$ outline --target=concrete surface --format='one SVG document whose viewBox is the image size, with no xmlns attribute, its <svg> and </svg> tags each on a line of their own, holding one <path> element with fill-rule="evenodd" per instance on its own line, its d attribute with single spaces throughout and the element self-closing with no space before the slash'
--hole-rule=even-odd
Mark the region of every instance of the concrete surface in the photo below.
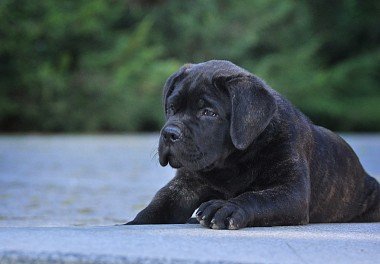
<svg viewBox="0 0 380 264">
<path fill-rule="evenodd" d="M 49 136 L 29 135 L 0 136 L 0 226 L 71 226 L 110 225 L 125 222 L 130 219 L 147 204 L 156 192 L 174 176 L 174 170 L 168 167 L 162 168 L 159 164 L 156 154 L 158 134 L 144 134 L 142 135 L 53 135 Z"/>
<path fill-rule="evenodd" d="M 109 225 L 125 222 L 132 219 L 142 208 L 146 206 L 158 189 L 168 182 L 174 174 L 174 170 L 168 167 L 162 168 L 158 163 L 156 153 L 158 138 L 158 134 L 144 134 L 138 135 L 26 135 L 0 136 L 0 226 L 6 227 L 13 226 L 76 226 Z M 380 176 L 380 134 L 353 134 L 344 136 L 358 154 L 365 168 L 371 175 Z"/>
<path fill-rule="evenodd" d="M 380 222 L 369 224 L 325 224 L 289 227 L 249 228 L 236 231 L 225 231 L 205 229 L 197 225 L 158 225 L 136 226 L 89 227 L 0 228 L 0 264 L 33 263 L 87 264 L 98 263 L 210 263 L 346 263 L 379 263 L 380 257 Z"/>
<path fill-rule="evenodd" d="M 174 170 L 158 165 L 156 154 L 158 134 L 143 135 L 58 135 L 50 136 L 28 135 L 0 136 L 0 264 L 23 264 L 28 263 L 53 264 L 176 263 L 380 263 L 380 223 L 362 224 L 326 224 L 295 227 L 251 228 L 235 231 L 223 231 L 209 230 L 196 225 L 117 226 L 113 224 L 126 222 L 147 204 L 159 188 L 169 181 L 174 174 Z M 366 135 L 344 135 L 346 139 L 357 153 L 367 171 L 379 180 L 380 172 L 380 134 Z"/>
</svg>

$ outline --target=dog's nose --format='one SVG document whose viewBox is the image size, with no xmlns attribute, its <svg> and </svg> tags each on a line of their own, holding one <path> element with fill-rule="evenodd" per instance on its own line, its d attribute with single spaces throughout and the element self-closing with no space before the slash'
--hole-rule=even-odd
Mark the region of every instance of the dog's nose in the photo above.
<svg viewBox="0 0 380 264">
<path fill-rule="evenodd" d="M 165 127 L 162 132 L 163 139 L 167 142 L 173 142 L 178 141 L 181 137 L 181 131 L 177 126 L 171 125 L 169 125 Z"/>
</svg>

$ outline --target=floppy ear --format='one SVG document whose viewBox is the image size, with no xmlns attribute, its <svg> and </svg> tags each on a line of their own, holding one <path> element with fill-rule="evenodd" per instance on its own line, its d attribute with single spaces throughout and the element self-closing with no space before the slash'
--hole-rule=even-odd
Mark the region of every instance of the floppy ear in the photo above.
<svg viewBox="0 0 380 264">
<path fill-rule="evenodd" d="M 266 128 L 273 116 L 277 108 L 275 98 L 270 93 L 263 82 L 255 76 L 241 75 L 229 76 L 219 79 L 219 86 L 221 81 L 224 87 L 226 87 L 229 93 L 231 102 L 231 114 L 230 133 L 233 143 L 236 148 L 241 150 L 246 149 L 261 132 Z"/>
<path fill-rule="evenodd" d="M 169 77 L 166 82 L 163 89 L 163 102 L 164 110 L 166 110 L 166 100 L 168 97 L 173 91 L 175 83 L 181 78 L 186 71 L 187 70 L 193 65 L 191 64 L 186 64 L 183 66 L 176 72 Z"/>
</svg>

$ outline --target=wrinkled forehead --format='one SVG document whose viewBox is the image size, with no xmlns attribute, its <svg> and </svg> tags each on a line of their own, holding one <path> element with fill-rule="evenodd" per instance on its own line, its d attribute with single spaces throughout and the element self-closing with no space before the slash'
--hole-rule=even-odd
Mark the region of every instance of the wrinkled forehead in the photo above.
<svg viewBox="0 0 380 264">
<path fill-rule="evenodd" d="M 188 74 L 182 79 L 176 83 L 173 90 L 167 99 L 172 102 L 175 101 L 182 100 L 186 98 L 191 98 L 193 99 L 206 96 L 215 97 L 219 94 L 218 88 L 216 88 L 212 83 L 212 79 L 209 75 L 202 72 L 193 72 Z"/>
<path fill-rule="evenodd" d="M 211 93 L 215 92 L 213 85 L 213 80 L 218 77 L 223 76 L 230 76 L 242 74 L 251 75 L 248 71 L 228 61 L 220 60 L 213 60 L 197 64 L 189 64 L 184 67 L 186 67 L 183 73 L 182 72 L 183 78 L 176 83 L 176 88 L 180 88 L 183 93 L 191 94 L 196 93 Z M 174 89 L 173 91 L 179 89 Z"/>
<path fill-rule="evenodd" d="M 227 89 L 221 89 L 213 85 L 208 77 L 203 75 L 197 75 L 197 78 L 189 78 L 190 76 L 186 78 L 179 82 L 174 89 L 171 95 L 168 96 L 166 103 L 166 107 L 173 105 L 177 109 L 187 109 L 191 110 L 198 109 L 204 107 L 208 107 L 215 108 L 222 116 L 226 116 L 230 111 L 230 98 Z"/>
<path fill-rule="evenodd" d="M 228 96 L 227 91 L 222 90 L 214 85 L 213 82 L 216 78 L 240 75 L 251 75 L 248 71 L 228 61 L 218 60 L 213 60 L 197 64 L 188 64 L 184 66 L 176 73 L 172 77 L 173 83 L 167 87 L 166 93 L 164 90 L 164 106 L 167 107 L 168 103 L 180 102 L 190 98 L 194 100 L 200 98 L 205 98 L 205 97 L 224 100 L 225 96 Z"/>
</svg>

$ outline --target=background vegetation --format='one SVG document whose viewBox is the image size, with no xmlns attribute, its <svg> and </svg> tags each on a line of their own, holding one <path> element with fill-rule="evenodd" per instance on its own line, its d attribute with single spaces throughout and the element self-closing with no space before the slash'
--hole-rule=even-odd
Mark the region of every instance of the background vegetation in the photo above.
<svg viewBox="0 0 380 264">
<path fill-rule="evenodd" d="M 274 88 L 284 94 L 316 123 L 340 131 L 380 131 L 380 22 L 379 17 L 380 1 L 367 1 L 351 0 L 329 1 L 258 0 L 252 1 L 201 0 L 183 1 L 170 0 L 142 1 L 93 0 L 59 1 L 1 0 L 0 6 L 0 131 L 81 132 L 110 131 L 145 131 L 158 130 L 162 124 L 161 89 L 167 77 L 183 64 L 189 62 L 199 62 L 216 58 L 229 60 L 248 69 L 264 79 Z"/>
</svg>

